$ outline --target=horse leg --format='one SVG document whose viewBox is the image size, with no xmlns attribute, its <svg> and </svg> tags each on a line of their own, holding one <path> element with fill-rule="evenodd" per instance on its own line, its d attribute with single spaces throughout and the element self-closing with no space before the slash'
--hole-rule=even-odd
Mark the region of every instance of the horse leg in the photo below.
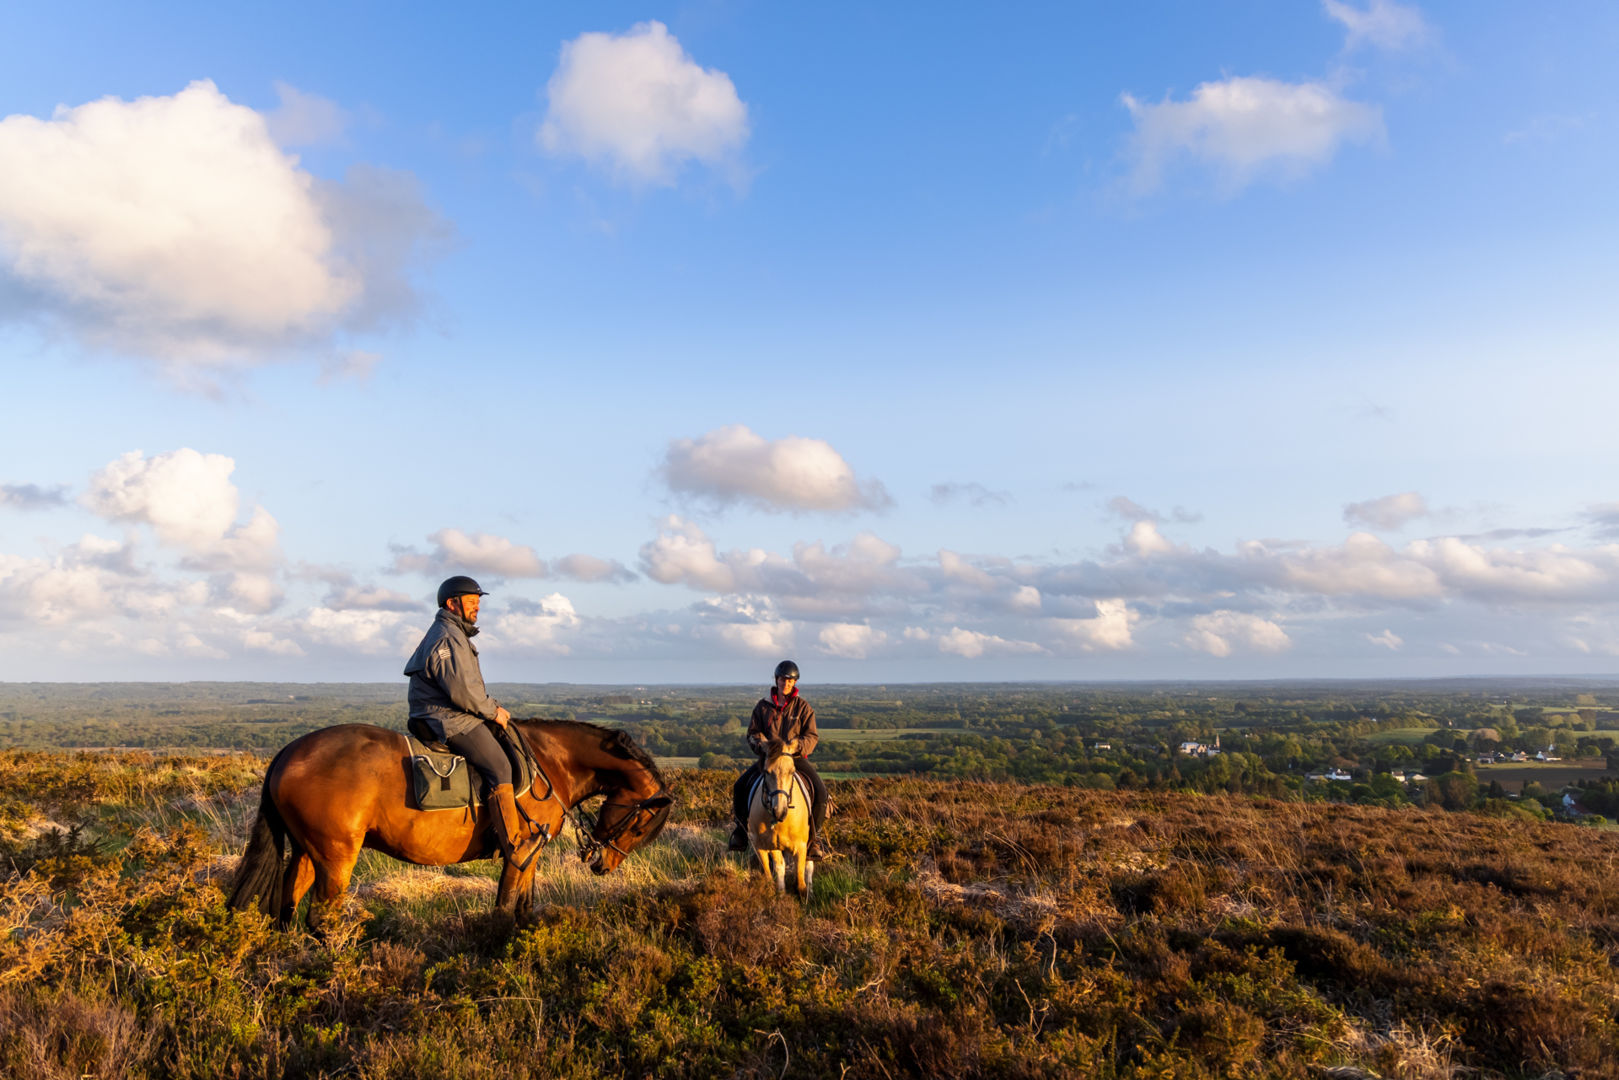
<svg viewBox="0 0 1619 1080">
<path fill-rule="evenodd" d="M 299 903 L 315 879 L 314 864 L 307 852 L 299 845 L 294 843 L 283 881 L 282 903 L 277 920 L 278 929 L 289 929 L 293 923 Z"/>
<path fill-rule="evenodd" d="M 786 862 L 785 853 L 780 848 L 770 851 L 771 872 L 778 893 L 784 893 L 786 881 Z"/>
<path fill-rule="evenodd" d="M 323 859 L 314 857 L 314 897 L 311 903 L 308 920 L 311 932 L 319 936 L 324 936 L 324 924 L 332 909 L 340 905 L 342 896 L 348 887 L 354 866 L 359 855 L 360 845 L 355 844 L 330 853 Z"/>
<path fill-rule="evenodd" d="M 794 852 L 796 867 L 796 895 L 801 899 L 807 901 L 809 897 L 810 881 L 812 873 L 812 865 L 809 861 L 807 854 L 807 841 L 795 847 Z"/>
<path fill-rule="evenodd" d="M 495 905 L 495 911 L 515 916 L 520 908 L 524 908 L 528 906 L 523 895 L 524 878 L 532 879 L 533 862 L 527 871 L 518 870 L 514 863 L 508 860 L 504 862 L 497 890 Z"/>
<path fill-rule="evenodd" d="M 533 910 L 535 897 L 535 884 L 537 864 L 537 859 L 522 874 L 517 884 L 516 915 L 519 920 L 531 915 Z"/>
</svg>

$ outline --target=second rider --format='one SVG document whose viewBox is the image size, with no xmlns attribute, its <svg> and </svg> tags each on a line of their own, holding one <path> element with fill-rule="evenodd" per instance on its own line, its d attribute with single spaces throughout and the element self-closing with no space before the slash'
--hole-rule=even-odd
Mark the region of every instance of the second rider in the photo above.
<svg viewBox="0 0 1619 1080">
<path fill-rule="evenodd" d="M 808 857 L 818 861 L 828 858 L 830 853 L 821 836 L 827 813 L 827 789 L 808 759 L 819 739 L 814 709 L 797 692 L 799 670 L 795 662 L 784 659 L 774 670 L 774 686 L 768 696 L 759 700 L 753 710 L 747 734 L 748 746 L 759 758 L 737 781 L 733 789 L 733 807 L 736 825 L 728 845 L 731 851 L 746 851 L 748 844 L 747 819 L 751 790 L 761 774 L 763 756 L 770 741 L 775 738 L 787 743 L 798 739 L 798 753 L 793 757 L 797 771 L 812 787 L 811 821 Z"/>
</svg>

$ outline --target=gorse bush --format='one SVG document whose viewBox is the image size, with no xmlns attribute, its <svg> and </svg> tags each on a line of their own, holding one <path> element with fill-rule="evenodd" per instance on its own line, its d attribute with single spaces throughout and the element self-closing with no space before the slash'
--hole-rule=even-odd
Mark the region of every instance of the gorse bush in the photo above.
<svg viewBox="0 0 1619 1080">
<path fill-rule="evenodd" d="M 833 838 L 845 857 L 824 867 L 809 905 L 779 896 L 740 860 L 721 855 L 731 773 L 688 771 L 677 776 L 678 810 L 665 837 L 601 880 L 554 852 L 545 855 L 537 918 L 516 927 L 489 912 L 492 862 L 439 873 L 368 861 L 355 898 L 324 940 L 275 932 L 260 916 L 226 911 L 221 890 L 259 791 L 261 759 L 0 754 L 0 868 L 0 1075 L 11 1077 L 965 1077 L 1281 1077 L 1335 1075 L 1441 1077 L 1619 1076 L 1619 864 L 1614 833 L 1460 813 L 911 779 L 834 782 Z"/>
</svg>

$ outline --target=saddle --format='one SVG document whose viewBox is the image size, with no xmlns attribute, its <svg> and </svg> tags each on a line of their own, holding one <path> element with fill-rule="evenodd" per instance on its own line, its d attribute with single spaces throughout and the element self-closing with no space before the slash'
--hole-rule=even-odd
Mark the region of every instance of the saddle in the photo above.
<svg viewBox="0 0 1619 1080">
<path fill-rule="evenodd" d="M 445 744 L 436 740 L 414 718 L 407 722 L 407 738 L 411 760 L 413 809 L 426 810 L 471 809 L 475 814 L 484 802 L 485 794 L 481 780 L 476 780 L 464 757 L 457 754 Z M 526 754 L 508 753 L 514 764 L 514 793 L 519 799 L 532 789 L 536 778 Z M 549 781 L 541 773 L 540 778 L 549 787 Z"/>
</svg>

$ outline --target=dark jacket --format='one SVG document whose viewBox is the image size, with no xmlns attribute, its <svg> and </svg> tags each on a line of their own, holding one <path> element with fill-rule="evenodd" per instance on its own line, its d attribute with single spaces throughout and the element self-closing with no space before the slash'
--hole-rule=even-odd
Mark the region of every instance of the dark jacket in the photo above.
<svg viewBox="0 0 1619 1080">
<path fill-rule="evenodd" d="M 785 742 L 800 739 L 797 757 L 808 757 L 818 743 L 818 732 L 813 708 L 797 693 L 796 687 L 792 694 L 783 700 L 773 688 L 769 697 L 759 700 L 753 711 L 747 735 L 748 744 L 756 754 L 763 755 L 770 740 L 776 738 Z"/>
<path fill-rule="evenodd" d="M 471 731 L 484 721 L 495 719 L 498 703 L 486 692 L 476 648 L 470 640 L 479 630 L 446 608 L 439 608 L 433 623 L 403 670 L 410 679 L 408 697 L 410 717 L 423 722 L 443 739 Z"/>
</svg>

